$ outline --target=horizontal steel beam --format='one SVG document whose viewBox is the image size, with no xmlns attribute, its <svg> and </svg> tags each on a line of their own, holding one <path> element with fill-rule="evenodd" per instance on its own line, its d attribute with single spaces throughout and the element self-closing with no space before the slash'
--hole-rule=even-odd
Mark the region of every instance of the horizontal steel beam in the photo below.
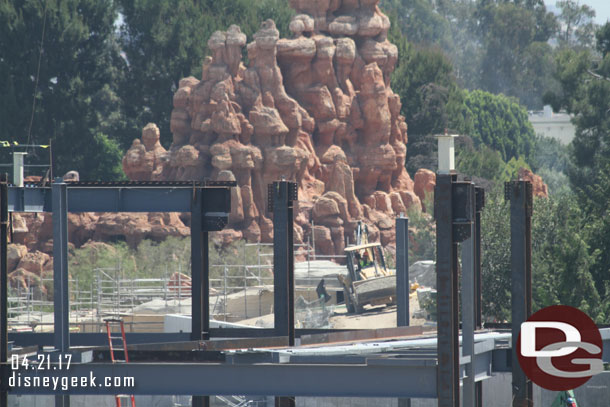
<svg viewBox="0 0 610 407">
<path fill-rule="evenodd" d="M 190 340 L 190 333 L 126 333 L 127 344 L 161 343 L 164 342 L 181 342 Z M 53 333 L 39 333 L 23 332 L 21 333 L 9 333 L 9 341 L 13 341 L 15 346 L 52 346 L 54 339 Z M 107 334 L 101 333 L 72 333 L 70 336 L 70 342 L 71 346 L 108 346 L 108 341 Z"/>
<path fill-rule="evenodd" d="M 340 346 L 323 346 L 318 348 L 253 349 L 248 351 L 202 352 L 188 352 L 202 355 L 187 355 L 193 363 L 161 362 L 131 362 L 127 364 L 95 363 L 73 364 L 69 370 L 33 370 L 20 368 L 11 372 L 18 381 L 12 383 L 12 394 L 66 394 L 62 387 L 24 386 L 26 377 L 32 384 L 35 376 L 41 380 L 47 376 L 50 383 L 66 383 L 74 377 L 96 377 L 98 387 L 70 387 L 67 391 L 71 394 L 109 394 L 122 393 L 144 395 L 228 395 L 233 394 L 279 396 L 377 397 L 437 398 L 437 361 L 435 349 L 431 347 L 436 341 L 435 337 L 420 339 L 385 342 L 356 344 L 350 347 Z M 491 376 L 492 353 L 496 347 L 496 338 L 507 338 L 491 333 L 479 335 L 480 341 L 475 344 L 475 381 L 481 381 Z M 135 387 L 129 389 L 100 386 L 107 378 L 133 377 Z M 176 356 L 176 351 L 155 351 L 156 359 L 167 361 Z M 462 371 L 460 377 L 464 377 L 463 366 L 470 361 L 470 357 L 463 357 L 460 361 Z M 209 361 L 210 354 L 219 362 L 201 362 L 207 357 Z M 159 334 L 149 339 L 158 339 Z"/>
<path fill-rule="evenodd" d="M 105 187 L 75 188 L 68 187 L 68 212 L 190 212 L 193 189 L 184 187 L 155 188 L 145 187 L 119 187 L 109 188 Z M 51 212 L 51 188 L 26 187 L 22 188 L 16 187 L 9 187 L 9 212 Z"/>
<path fill-rule="evenodd" d="M 374 359 L 365 365 L 304 365 L 282 364 L 250 364 L 240 365 L 205 363 L 174 363 L 78 364 L 71 366 L 69 371 L 49 370 L 18 370 L 8 373 L 20 378 L 22 385 L 26 377 L 32 380 L 35 376 L 55 378 L 61 383 L 62 377 L 96 377 L 97 387 L 72 387 L 67 391 L 60 389 L 54 391 L 52 387 L 13 387 L 8 394 L 70 394 L 109 395 L 119 393 L 155 395 L 249 395 L 355 397 L 397 397 L 436 398 L 436 365 L 423 363 L 417 359 L 410 366 L 405 359 L 398 365 L 376 364 Z M 135 388 L 100 387 L 107 377 L 134 377 Z"/>
<path fill-rule="evenodd" d="M 333 347 L 321 347 L 318 354 L 309 355 L 307 348 L 239 351 L 219 352 L 186 352 L 191 363 L 161 362 L 177 356 L 175 351 L 154 351 L 157 362 L 131 362 L 127 364 L 95 363 L 74 363 L 68 371 L 51 369 L 44 370 L 20 369 L 11 372 L 14 376 L 12 394 L 65 394 L 66 390 L 60 387 L 44 386 L 25 386 L 26 377 L 32 384 L 35 377 L 42 381 L 46 376 L 49 383 L 66 383 L 76 377 L 96 378 L 98 387 L 68 387 L 69 394 L 110 394 L 119 393 L 155 395 L 185 394 L 200 395 L 228 395 L 233 394 L 279 396 L 377 397 L 436 398 L 437 362 L 434 349 L 420 347 L 428 339 L 385 343 L 374 354 L 364 350 L 359 354 L 355 348 L 349 353 L 337 354 L 325 352 Z M 490 377 L 492 353 L 496 345 L 492 338 L 475 344 L 475 380 L 480 381 Z M 101 386 L 107 378 L 133 377 L 135 387 L 127 389 Z M 469 356 L 460 359 L 464 378 L 463 366 L 471 360 Z M 374 344 L 355 346 L 375 348 Z M 216 362 L 201 362 L 206 358 Z"/>
<path fill-rule="evenodd" d="M 128 345 L 141 344 L 161 344 L 169 342 L 190 342 L 190 333 L 150 333 L 138 332 L 136 333 L 126 333 L 126 337 Z M 215 339 L 240 338 L 247 339 L 275 337 L 275 329 L 241 328 L 210 328 L 210 336 Z M 18 333 L 9 333 L 9 340 L 14 342 L 15 345 L 22 346 L 49 346 L 53 345 L 53 333 L 22 332 Z M 357 337 L 361 332 L 368 340 L 373 338 L 366 334 L 366 330 L 332 329 L 296 329 L 296 337 L 307 335 L 307 343 L 314 343 L 324 341 L 321 339 L 314 341 L 310 335 L 321 335 L 332 334 L 339 335 L 343 332 L 351 332 L 353 336 L 349 336 L 353 339 L 358 339 Z M 107 335 L 103 333 L 72 333 L 70 336 L 70 342 L 72 346 L 106 346 L 108 343 Z M 375 330 L 375 332 L 383 331 L 385 330 Z"/>
</svg>

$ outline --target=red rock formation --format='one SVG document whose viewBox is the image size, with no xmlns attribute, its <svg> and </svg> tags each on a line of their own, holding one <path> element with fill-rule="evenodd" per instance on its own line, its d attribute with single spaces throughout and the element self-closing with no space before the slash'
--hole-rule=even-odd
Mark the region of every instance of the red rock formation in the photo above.
<svg viewBox="0 0 610 407">
<path fill-rule="evenodd" d="M 224 241 L 242 236 L 249 240 L 269 241 L 272 237 L 272 227 L 265 210 L 266 185 L 282 177 L 299 183 L 299 208 L 296 212 L 295 240 L 299 242 L 313 235 L 320 253 L 330 254 L 342 252 L 346 234 L 352 234 L 357 220 L 365 218 L 370 230 L 386 243 L 394 240 L 393 217 L 411 206 L 420 207 L 420 199 L 413 190 L 414 184 L 405 169 L 407 126 L 401 112 L 400 98 L 390 89 L 390 78 L 398 57 L 397 47 L 386 40 L 391 21 L 377 8 L 378 0 L 289 0 L 298 13 L 289 25 L 293 38 L 281 40 L 273 20 L 264 21 L 250 44 L 237 26 L 213 34 L 207 43 L 212 55 L 204 60 L 201 80 L 191 77 L 181 80 L 174 96 L 171 118 L 172 144 L 167 153 L 158 144 L 158 130 L 150 124 L 143 130 L 142 141 L 136 140 L 122 162 L 125 172 L 131 179 L 172 180 L 202 180 L 206 178 L 237 181 L 238 186 L 232 193 L 232 209 L 228 227 L 240 233 L 225 232 L 217 239 Z M 241 59 L 243 47 L 247 50 L 249 65 L 245 66 Z"/>
<path fill-rule="evenodd" d="M 143 128 L 141 140 L 135 139 L 127 154 L 123 159 L 123 168 L 126 175 L 132 180 L 145 181 L 156 178 L 163 167 L 163 163 L 167 157 L 167 152 L 161 145 L 159 141 L 160 137 L 160 132 L 155 124 L 150 123 Z"/>
<path fill-rule="evenodd" d="M 23 257 L 27 254 L 27 247 L 23 245 L 17 244 L 9 244 L 7 250 L 7 268 L 9 272 L 14 270 L 20 262 Z"/>
<path fill-rule="evenodd" d="M 425 201 L 427 195 L 433 194 L 436 183 L 436 175 L 433 171 L 426 169 L 419 169 L 415 175 L 414 180 L 414 191 L 421 201 Z"/>
</svg>

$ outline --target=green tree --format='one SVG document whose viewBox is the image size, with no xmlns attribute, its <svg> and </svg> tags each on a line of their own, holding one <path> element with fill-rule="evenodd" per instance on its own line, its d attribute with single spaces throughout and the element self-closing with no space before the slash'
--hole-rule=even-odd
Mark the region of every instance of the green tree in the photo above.
<svg viewBox="0 0 610 407">
<path fill-rule="evenodd" d="M 408 171 L 413 174 L 420 168 L 436 169 L 436 141 L 432 135 L 444 132 L 446 128 L 460 127 L 454 122 L 462 118 L 458 113 L 462 102 L 462 94 L 457 86 L 453 72 L 453 66 L 440 48 L 424 48 L 408 42 L 404 35 L 395 13 L 389 13 L 392 24 L 389 35 L 389 40 L 398 46 L 399 56 L 397 66 L 392 76 L 392 89 L 401 97 L 402 105 L 402 112 L 409 126 L 409 140 L 406 163 Z"/>
<path fill-rule="evenodd" d="M 597 253 L 591 253 L 587 244 L 586 231 L 582 210 L 572 194 L 558 194 L 545 198 L 535 199 L 532 221 L 532 255 L 533 305 L 534 311 L 547 306 L 561 304 L 577 307 L 587 313 L 598 322 L 607 322 L 608 299 L 601 292 L 594 273 Z M 499 321 L 510 320 L 510 292 L 511 288 L 510 269 L 510 227 L 508 203 L 504 203 L 500 190 L 496 189 L 490 194 L 482 215 L 482 260 L 484 312 L 486 319 Z"/>
<path fill-rule="evenodd" d="M 498 188 L 487 194 L 485 207 L 482 213 L 481 238 L 481 261 L 483 308 L 483 314 L 486 321 L 501 321 L 510 320 L 511 279 L 510 274 L 510 224 L 509 211 Z"/>
<path fill-rule="evenodd" d="M 589 252 L 584 231 L 582 210 L 572 194 L 559 194 L 550 199 L 537 199 L 535 203 L 532 233 L 532 263 L 534 288 L 533 297 L 535 309 L 551 305 L 561 304 L 576 307 L 585 312 L 598 322 L 605 322 L 606 311 L 592 273 L 596 255 Z"/>
<path fill-rule="evenodd" d="M 550 194 L 562 193 L 566 193 L 571 191 L 569 180 L 567 176 L 567 171 L 569 163 L 569 150 L 567 146 L 561 144 L 557 139 L 549 137 L 537 137 L 533 162 L 533 168 L 537 174 L 542 177 L 548 188 Z"/>
<path fill-rule="evenodd" d="M 456 143 L 456 169 L 460 173 L 470 177 L 476 177 L 477 179 L 472 178 L 477 184 L 485 186 L 483 180 L 486 180 L 499 182 L 502 178 L 503 172 L 506 165 L 499 152 L 484 145 L 482 145 L 477 148 L 471 138 L 467 136 L 461 136 Z"/>
<path fill-rule="evenodd" d="M 588 245 L 588 252 L 595 260 L 590 270 L 598 293 L 604 299 L 610 295 L 610 254 L 607 249 L 610 245 L 610 223 L 608 214 L 610 210 L 610 182 L 608 174 L 610 166 L 610 54 L 606 53 L 601 61 L 597 61 L 594 55 L 588 50 L 577 52 L 573 50 L 565 50 L 557 56 L 557 75 L 562 87 L 559 95 L 548 95 L 554 103 L 554 108 L 564 107 L 574 115 L 573 123 L 576 127 L 576 135 L 571 144 L 568 172 L 569 179 L 578 201 L 582 208 L 586 227 L 584 236 Z M 606 26 L 598 32 L 598 49 L 604 50 Z"/>
<path fill-rule="evenodd" d="M 538 108 L 542 106 L 540 97 L 547 86 L 552 86 L 547 82 L 548 74 L 547 64 L 551 50 L 547 43 L 556 27 L 554 16 L 546 11 L 544 4 L 523 5 L 518 2 L 506 2 L 478 1 L 475 19 L 478 35 L 483 45 L 483 55 L 480 68 L 480 78 L 479 87 L 492 93 L 501 93 L 518 98 L 522 103 L 531 108 Z"/>
<path fill-rule="evenodd" d="M 485 91 L 476 90 L 466 94 L 462 112 L 463 122 L 471 124 L 469 136 L 473 139 L 476 146 L 484 145 L 497 151 L 501 154 L 503 160 L 508 161 L 513 157 L 517 159 L 522 158 L 529 163 L 533 152 L 535 141 L 535 135 L 532 127 L 528 119 L 527 110 L 515 100 L 502 95 L 494 95 Z"/>
<path fill-rule="evenodd" d="M 0 0 L 0 91 L 3 96 L 0 102 L 0 140 L 16 141 L 21 144 L 53 144 L 55 174 L 60 175 L 70 170 L 79 170 L 82 179 L 116 179 L 122 176 L 120 165 L 121 154 L 114 139 L 114 131 L 123 126 L 122 102 L 117 96 L 117 84 L 123 75 L 124 61 L 120 56 L 114 34 L 114 22 L 117 17 L 116 3 L 110 0 L 78 0 L 54 1 L 18 0 L 12 1 Z M 48 163 L 48 154 L 30 150 L 29 164 Z M 4 152 L 2 162 L 9 159 Z"/>
<path fill-rule="evenodd" d="M 380 5 L 385 12 L 395 17 L 396 24 L 400 27 L 403 34 L 407 37 L 409 41 L 415 44 L 430 46 L 439 45 L 444 49 L 449 49 L 452 45 L 452 41 L 450 33 L 450 24 L 448 20 L 436 10 L 432 2 L 428 0 L 381 0 Z"/>
<path fill-rule="evenodd" d="M 606 56 L 610 51 L 610 22 L 605 23 L 596 33 L 596 47 L 598 51 L 603 55 L 601 56 Z"/>
<path fill-rule="evenodd" d="M 594 9 L 586 4 L 582 4 L 577 0 L 558 0 L 556 6 L 562 11 L 557 19 L 564 24 L 560 25 L 558 31 L 558 38 L 563 45 L 568 46 L 593 47 L 594 43 L 595 25 L 594 20 L 596 13 Z"/>
</svg>

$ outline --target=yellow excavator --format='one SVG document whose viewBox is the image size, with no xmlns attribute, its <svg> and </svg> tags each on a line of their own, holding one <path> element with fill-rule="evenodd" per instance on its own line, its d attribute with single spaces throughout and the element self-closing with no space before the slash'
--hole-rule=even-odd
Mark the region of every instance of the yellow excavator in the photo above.
<svg viewBox="0 0 610 407">
<path fill-rule="evenodd" d="M 343 287 L 344 298 L 348 313 L 362 313 L 365 305 L 390 305 L 396 303 L 396 275 L 387 268 L 384 257 L 383 249 L 380 243 L 368 243 L 368 231 L 366 225 L 360 222 L 356 230 L 356 245 L 347 247 L 344 251 L 346 256 L 348 276 L 338 275 L 338 279 Z"/>
</svg>

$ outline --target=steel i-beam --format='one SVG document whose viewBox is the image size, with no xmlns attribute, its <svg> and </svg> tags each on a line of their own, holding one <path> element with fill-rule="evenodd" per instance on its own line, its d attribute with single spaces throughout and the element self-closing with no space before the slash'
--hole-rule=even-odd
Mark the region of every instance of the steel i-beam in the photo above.
<svg viewBox="0 0 610 407">
<path fill-rule="evenodd" d="M 192 198 L 191 219 L 191 267 L 192 289 L 192 321 L 191 340 L 196 341 L 206 339 L 209 332 L 209 305 L 205 305 L 209 302 L 209 272 L 208 245 L 208 234 L 204 231 L 203 222 L 203 193 L 201 189 L 196 189 Z"/>
<path fill-rule="evenodd" d="M 7 363 L 8 357 L 8 321 L 7 317 L 8 297 L 8 270 L 7 266 L 8 226 L 8 186 L 7 173 L 0 175 L 0 367 L 1 371 L 0 390 L 0 405 L 4 406 L 8 405 L 7 397 L 8 379 Z"/>
<path fill-rule="evenodd" d="M 476 208 L 475 225 L 475 261 L 474 265 L 475 269 L 475 306 L 476 310 L 475 315 L 476 316 L 475 325 L 476 329 L 482 329 L 482 288 L 481 265 L 481 214 L 485 204 L 485 189 L 482 187 L 475 187 Z M 482 382 L 475 382 L 476 400 L 477 407 L 482 407 Z"/>
<path fill-rule="evenodd" d="M 268 185 L 268 209 L 273 212 L 274 238 L 274 326 L 277 336 L 287 336 L 289 346 L 294 346 L 295 342 L 294 313 L 294 269 L 293 234 L 293 201 L 298 200 L 297 184 L 289 181 L 277 181 Z M 275 397 L 275 407 L 295 407 L 295 397 Z"/>
<path fill-rule="evenodd" d="M 532 383 L 526 376 L 519 365 L 516 352 L 521 323 L 525 322 L 531 313 L 531 219 L 533 207 L 532 184 L 528 181 L 513 181 L 505 183 L 505 199 L 510 201 L 511 243 L 511 307 L 512 337 L 512 375 L 513 407 L 533 406 Z"/>
<path fill-rule="evenodd" d="M 396 220 L 396 286 L 397 314 L 397 326 L 409 326 L 410 322 L 409 297 L 410 290 L 409 279 L 409 254 L 408 229 L 409 219 L 404 217 L 398 217 Z"/>
<path fill-rule="evenodd" d="M 457 310 L 454 306 L 454 300 L 457 296 L 457 288 L 454 277 L 458 273 L 455 268 L 457 249 L 453 239 L 453 199 L 452 186 L 457 177 L 452 174 L 437 174 L 437 181 L 435 189 L 435 205 L 434 214 L 436 221 L 436 233 L 437 259 L 436 263 L 437 277 L 437 331 L 438 339 L 437 352 L 438 356 L 437 383 L 438 407 L 459 407 L 459 377 L 457 323 Z"/>
<path fill-rule="evenodd" d="M 297 183 L 286 181 L 278 181 L 268 185 L 268 209 L 273 212 L 274 238 L 274 325 L 277 336 L 288 336 L 289 346 L 294 346 L 295 339 L 294 322 L 294 265 L 293 242 L 293 201 L 298 200 Z"/>
<path fill-rule="evenodd" d="M 69 310 L 68 253 L 67 249 L 68 235 L 68 228 L 67 185 L 60 177 L 52 185 L 53 237 L 54 291 L 54 341 L 55 349 L 63 354 L 68 352 L 70 348 L 69 323 Z M 69 395 L 55 395 L 55 407 L 69 407 L 70 403 Z"/>
<path fill-rule="evenodd" d="M 409 275 L 409 256 L 408 252 L 409 248 L 408 233 L 408 229 L 409 219 L 403 216 L 396 218 L 396 290 L 397 312 L 397 327 L 409 326 L 410 322 L 409 297 L 410 292 Z M 398 407 L 411 407 L 411 401 L 407 398 L 400 398 L 398 401 Z"/>
<path fill-rule="evenodd" d="M 67 185 L 60 178 L 52 184 L 53 231 L 54 297 L 54 327 L 55 349 L 65 354 L 70 348 L 69 327 L 69 298 L 68 275 L 68 255 L 67 251 L 68 233 L 67 216 L 68 212 L 67 203 Z"/>
<path fill-rule="evenodd" d="M 463 242 L 461 246 L 462 274 L 462 288 L 461 292 L 462 306 L 462 356 L 470 356 L 471 360 L 465 367 L 466 376 L 463 380 L 463 407 L 475 407 L 476 403 L 476 391 L 474 373 L 474 333 L 476 322 L 476 292 L 475 281 L 476 241 L 475 225 L 474 222 L 470 224 L 470 237 Z M 472 185 L 468 187 L 467 192 L 470 196 L 467 200 L 467 211 L 470 213 L 468 218 L 475 219 L 475 187 Z"/>
<path fill-rule="evenodd" d="M 458 289 L 458 243 L 462 242 L 471 236 L 474 219 L 474 185 L 470 182 L 457 182 L 456 174 L 437 174 L 437 183 L 435 189 L 435 206 L 434 211 L 437 227 L 436 231 L 437 253 L 437 329 L 438 340 L 437 351 L 439 363 L 437 383 L 438 407 L 458 407 L 460 402 L 459 335 L 459 327 L 458 310 L 459 306 Z"/>
</svg>

